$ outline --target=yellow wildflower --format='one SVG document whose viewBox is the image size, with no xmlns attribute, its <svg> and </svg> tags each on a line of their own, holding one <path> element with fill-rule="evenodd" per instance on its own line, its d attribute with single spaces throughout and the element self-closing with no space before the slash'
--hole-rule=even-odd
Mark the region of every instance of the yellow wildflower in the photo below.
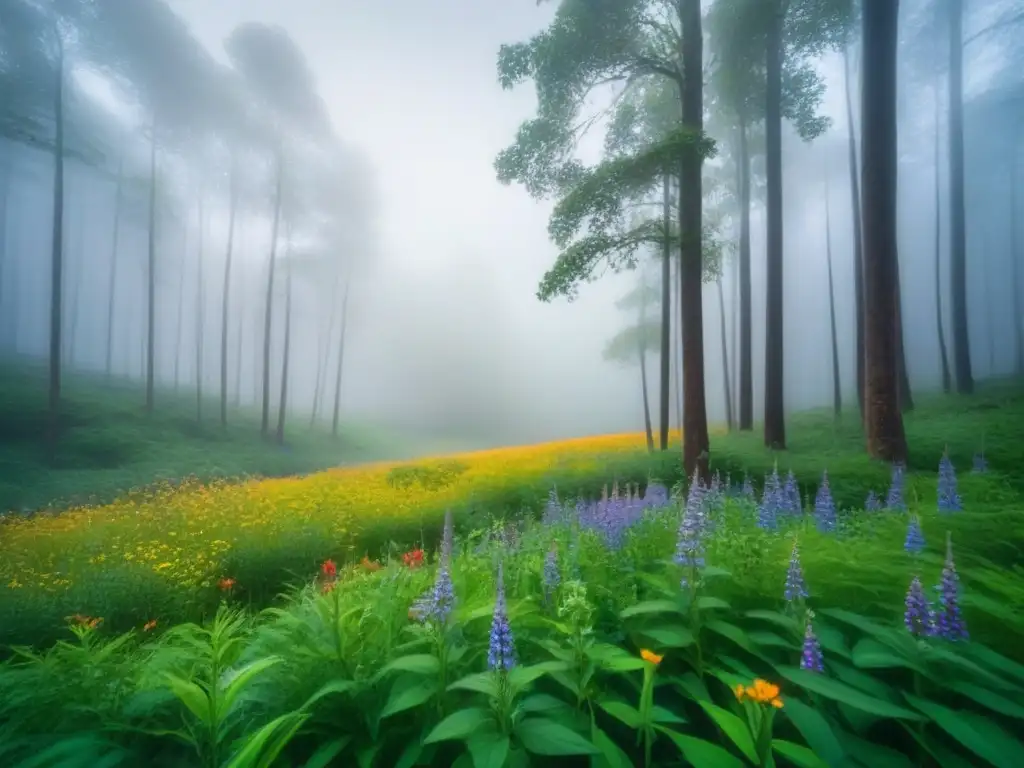
<svg viewBox="0 0 1024 768">
<path fill-rule="evenodd" d="M 660 664 L 663 658 L 663 656 L 646 649 L 641 649 L 640 654 L 643 660 L 656 665 Z"/>
</svg>

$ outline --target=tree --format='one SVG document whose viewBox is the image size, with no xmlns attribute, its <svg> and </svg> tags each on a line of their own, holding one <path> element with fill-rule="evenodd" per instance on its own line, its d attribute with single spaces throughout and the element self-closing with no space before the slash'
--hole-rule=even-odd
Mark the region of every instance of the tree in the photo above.
<svg viewBox="0 0 1024 768">
<path fill-rule="evenodd" d="M 852 42 L 843 48 L 845 110 L 847 123 L 848 149 L 848 167 L 851 201 L 853 244 L 855 320 L 855 368 L 857 397 L 862 421 L 865 413 L 864 389 L 865 365 L 864 328 L 865 323 L 863 275 L 864 271 L 860 185 L 856 136 L 854 127 L 853 102 L 850 80 L 850 59 L 849 52 Z"/>
<path fill-rule="evenodd" d="M 898 397 L 897 340 L 891 320 L 895 317 L 897 294 L 897 124 L 896 97 L 898 0 L 863 0 L 863 32 L 861 130 L 863 146 L 862 186 L 865 298 L 865 393 L 867 450 L 873 457 L 892 462 L 906 462 L 907 447 Z"/>
<path fill-rule="evenodd" d="M 943 392 L 948 394 L 952 388 L 951 375 L 948 358 L 943 319 L 941 277 L 941 220 L 940 157 L 941 153 L 940 124 L 940 85 L 936 81 L 934 124 L 935 133 L 934 152 L 934 171 L 935 175 L 934 190 L 935 227 L 934 232 L 934 263 L 936 319 L 937 336 L 940 352 L 941 371 Z"/>
<path fill-rule="evenodd" d="M 826 230 L 826 252 L 829 298 L 830 332 L 832 359 L 833 396 L 833 410 L 836 420 L 841 415 L 842 403 L 840 372 L 834 288 L 830 206 L 830 199 L 828 187 L 828 180 L 826 175 L 825 196 Z"/>
</svg>

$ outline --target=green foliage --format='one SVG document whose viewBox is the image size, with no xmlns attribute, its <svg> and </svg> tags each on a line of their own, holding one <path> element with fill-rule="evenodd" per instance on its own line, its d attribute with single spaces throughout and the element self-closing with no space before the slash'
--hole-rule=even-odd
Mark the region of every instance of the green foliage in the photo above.
<svg viewBox="0 0 1024 768">
<path fill-rule="evenodd" d="M 388 472 L 387 481 L 389 485 L 399 488 L 406 488 L 416 485 L 429 490 L 436 490 L 449 486 L 462 474 L 468 470 L 468 466 L 462 462 L 454 460 L 445 460 L 428 464 L 406 465 L 396 467 Z"/>
<path fill-rule="evenodd" d="M 656 350 L 660 342 L 660 322 L 653 319 L 640 324 L 629 326 L 623 329 L 608 341 L 603 351 L 603 356 L 606 361 L 636 365 L 639 361 L 640 355 Z"/>
</svg>

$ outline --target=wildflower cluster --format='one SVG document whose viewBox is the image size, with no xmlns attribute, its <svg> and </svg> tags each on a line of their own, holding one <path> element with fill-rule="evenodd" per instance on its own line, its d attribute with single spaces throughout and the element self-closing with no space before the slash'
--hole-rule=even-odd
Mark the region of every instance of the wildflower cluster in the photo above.
<svg viewBox="0 0 1024 768">
<path fill-rule="evenodd" d="M 818 489 L 815 501 L 814 514 L 815 520 L 818 530 L 824 533 L 831 533 L 835 531 L 836 525 L 836 510 L 829 484 L 827 472 L 824 472 L 821 484 Z"/>
<path fill-rule="evenodd" d="M 915 576 L 912 580 L 906 596 L 904 616 L 904 624 L 909 633 L 918 637 L 935 637 L 950 641 L 968 640 L 969 636 L 962 614 L 959 597 L 959 579 L 953 558 L 951 536 L 947 533 L 946 557 L 940 582 L 936 587 L 937 598 L 934 604 L 927 599 L 919 577 Z"/>
<path fill-rule="evenodd" d="M 940 460 L 938 474 L 938 511 L 943 513 L 962 511 L 962 503 L 957 487 L 956 471 L 946 450 Z"/>
</svg>

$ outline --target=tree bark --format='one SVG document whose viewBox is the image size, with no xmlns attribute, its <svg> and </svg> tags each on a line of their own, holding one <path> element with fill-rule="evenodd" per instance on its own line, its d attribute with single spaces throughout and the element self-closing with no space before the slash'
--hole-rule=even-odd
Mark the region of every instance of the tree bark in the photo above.
<svg viewBox="0 0 1024 768">
<path fill-rule="evenodd" d="M 906 463 L 907 446 L 899 403 L 897 330 L 891 321 L 896 315 L 898 263 L 897 254 L 897 184 L 898 180 L 896 86 L 898 0 L 863 0 L 862 104 L 861 111 L 863 152 L 862 163 L 862 201 L 864 248 L 866 381 L 865 390 L 867 450 L 871 456 L 890 462 Z"/>
<path fill-rule="evenodd" d="M 703 341 L 702 258 L 702 156 L 692 148 L 684 150 L 680 159 L 679 229 L 681 235 L 680 279 L 684 404 L 683 427 L 683 464 L 688 477 L 696 471 L 704 481 L 709 482 L 709 443 L 706 408 Z M 703 132 L 703 44 L 700 0 L 680 0 L 683 70 L 685 74 L 681 90 L 682 124 L 696 135 Z"/>
<path fill-rule="evenodd" d="M 284 433 L 288 403 L 288 392 L 292 303 L 292 271 L 290 262 L 286 262 L 285 290 L 286 296 L 283 350 L 279 408 L 276 431 L 276 441 L 278 445 L 284 445 Z"/>
<path fill-rule="evenodd" d="M 10 278 L 7 269 L 7 233 L 8 211 L 13 174 L 11 162 L 4 162 L 0 167 L 0 347 L 7 343 L 5 332 L 8 326 L 5 316 L 7 309 L 4 303 L 5 283 Z M 12 349 L 15 346 L 12 338 Z"/>
<path fill-rule="evenodd" d="M 671 224 L 670 175 L 666 173 L 663 178 L 662 199 L 663 227 L 664 238 L 662 246 L 660 368 L 659 413 L 660 417 L 659 432 L 659 440 L 660 450 L 667 450 L 670 424 L 671 332 L 671 246 L 670 238 Z"/>
<path fill-rule="evenodd" d="M 54 119 L 55 127 L 51 265 L 48 391 L 47 450 L 51 466 L 56 463 L 56 451 L 60 428 L 59 415 L 61 384 L 63 253 L 64 176 L 64 86 L 65 70 L 63 42 L 60 38 L 60 32 L 55 27 L 54 31 L 57 41 L 57 59 L 55 63 L 55 77 L 53 97 Z"/>
<path fill-rule="evenodd" d="M 337 438 L 338 434 L 343 363 L 347 325 L 347 318 L 348 302 L 352 278 L 350 273 L 347 278 L 343 295 L 339 336 L 338 356 L 334 397 L 331 432 L 333 437 Z"/>
<path fill-rule="evenodd" d="M 937 335 L 940 353 L 942 384 L 944 393 L 949 394 L 952 388 L 951 374 L 946 343 L 943 319 L 941 279 L 941 205 L 940 176 L 940 104 L 938 83 L 936 83 L 935 110 L 934 122 L 935 126 L 934 165 L 935 172 L 934 195 L 935 224 L 934 233 L 934 262 L 936 321 Z"/>
<path fill-rule="evenodd" d="M 187 220 L 184 226 L 184 238 L 182 258 L 180 268 L 176 331 L 173 372 L 174 388 L 175 394 L 180 390 L 180 383 L 181 359 L 183 348 L 184 305 L 185 291 L 185 266 L 187 262 L 188 244 L 188 227 Z"/>
<path fill-rule="evenodd" d="M 326 385 L 327 362 L 329 357 L 329 347 L 335 326 L 338 302 L 338 297 L 341 281 L 341 270 L 339 269 L 331 295 L 331 309 L 326 334 L 322 342 L 318 346 L 317 371 L 312 410 L 309 427 L 313 429 L 322 407 Z"/>
<path fill-rule="evenodd" d="M 271 237 L 271 245 L 267 280 L 262 362 L 262 401 L 261 434 L 266 437 L 269 433 L 270 385 L 270 367 L 272 320 L 273 291 L 278 233 L 280 220 L 283 167 L 282 149 L 278 146 L 276 162 L 276 184 L 274 214 Z"/>
<path fill-rule="evenodd" d="M 950 63 L 949 78 L 949 137 L 948 142 L 950 173 L 950 271 L 954 366 L 957 393 L 973 394 L 974 388 L 970 351 L 967 293 L 965 194 L 964 185 L 963 74 L 963 50 L 962 46 L 963 0 L 949 0 Z"/>
<path fill-rule="evenodd" d="M 738 262 L 739 268 L 739 325 L 740 331 L 739 354 L 739 430 L 753 430 L 752 329 L 751 241 L 751 225 L 750 214 L 751 198 L 750 157 L 746 123 L 741 115 L 739 130 L 739 183 L 740 229 Z"/>
<path fill-rule="evenodd" d="M 154 410 L 155 387 L 155 325 L 156 229 L 156 198 L 157 176 L 156 148 L 157 142 L 157 118 L 154 112 L 152 124 L 152 132 L 150 154 L 149 224 L 148 228 L 147 269 L 147 317 L 146 380 L 145 409 L 150 415 Z"/>
<path fill-rule="evenodd" d="M 1014 318 L 1015 346 L 1015 364 L 1014 369 L 1017 376 L 1024 375 L 1024 308 L 1021 301 L 1021 288 L 1019 271 L 1021 258 L 1020 237 L 1018 217 L 1018 188 L 1020 172 L 1018 154 L 1015 154 L 1010 164 L 1010 186 L 1009 197 L 1010 213 L 1009 218 L 1010 230 L 1010 244 L 1012 295 Z"/>
<path fill-rule="evenodd" d="M 220 362 L 220 419 L 222 428 L 226 428 L 227 424 L 228 382 L 228 341 L 231 271 L 233 256 L 235 224 L 238 194 L 237 183 L 237 168 L 236 159 L 233 154 L 231 161 L 230 179 L 228 236 L 226 250 L 223 287 Z"/>
<path fill-rule="evenodd" d="M 198 199 L 198 232 L 196 286 L 196 312 L 195 363 L 196 389 L 196 418 L 198 424 L 202 422 L 203 378 L 204 330 L 205 302 L 203 284 L 205 232 L 203 199 L 205 195 L 205 185 L 200 188 Z"/>
<path fill-rule="evenodd" d="M 724 393 L 727 427 L 730 432 L 735 428 L 734 419 L 730 375 L 728 342 L 724 294 L 721 275 L 716 282 L 718 293 L 718 300 L 720 312 L 720 326 Z"/>
<path fill-rule="evenodd" d="M 648 389 L 646 361 L 646 350 L 641 346 L 639 350 L 639 357 L 644 415 L 646 440 L 649 453 L 654 452 L 654 444 L 653 429 L 650 408 Z"/>
<path fill-rule="evenodd" d="M 766 176 L 767 180 L 766 213 L 767 218 L 766 299 L 766 332 L 764 445 L 773 450 L 784 450 L 786 445 L 784 399 L 783 252 L 782 142 L 781 138 L 782 58 L 782 40 L 783 10 L 776 0 L 768 30 L 766 49 Z"/>
<path fill-rule="evenodd" d="M 113 334 L 115 319 L 115 311 L 117 294 L 118 254 L 120 235 L 120 221 L 122 205 L 124 162 L 124 153 L 122 152 L 119 162 L 115 192 L 113 228 L 108 281 L 108 298 L 106 340 L 105 351 L 105 373 L 108 378 L 112 377 L 113 367 Z"/>
<path fill-rule="evenodd" d="M 832 360 L 833 396 L 833 406 L 834 416 L 838 420 L 841 414 L 842 404 L 840 371 L 835 303 L 835 298 L 831 241 L 830 204 L 827 180 L 826 178 L 825 208 L 826 218 L 826 250 L 829 298 L 830 325 Z"/>
<path fill-rule="evenodd" d="M 848 134 L 848 155 L 853 225 L 855 316 L 855 367 L 857 398 L 862 422 L 865 414 L 864 390 L 865 386 L 865 351 L 864 258 L 862 236 L 862 220 L 859 171 L 850 79 L 849 46 L 844 48 L 844 74 L 846 111 Z"/>
<path fill-rule="evenodd" d="M 898 263 L 895 280 L 896 284 L 894 288 L 896 293 L 895 302 L 895 313 L 894 326 L 896 335 L 898 387 L 900 410 L 905 413 L 914 410 L 914 405 L 908 371 L 906 363 L 904 336 L 904 328 L 902 320 L 902 291 Z"/>
<path fill-rule="evenodd" d="M 242 399 L 242 374 L 244 330 L 247 324 L 245 318 L 246 313 L 249 309 L 247 305 L 248 295 L 248 291 L 244 289 L 241 293 L 239 312 L 239 316 L 236 343 L 235 370 L 235 390 L 233 403 L 236 407 L 240 406 Z"/>
</svg>

